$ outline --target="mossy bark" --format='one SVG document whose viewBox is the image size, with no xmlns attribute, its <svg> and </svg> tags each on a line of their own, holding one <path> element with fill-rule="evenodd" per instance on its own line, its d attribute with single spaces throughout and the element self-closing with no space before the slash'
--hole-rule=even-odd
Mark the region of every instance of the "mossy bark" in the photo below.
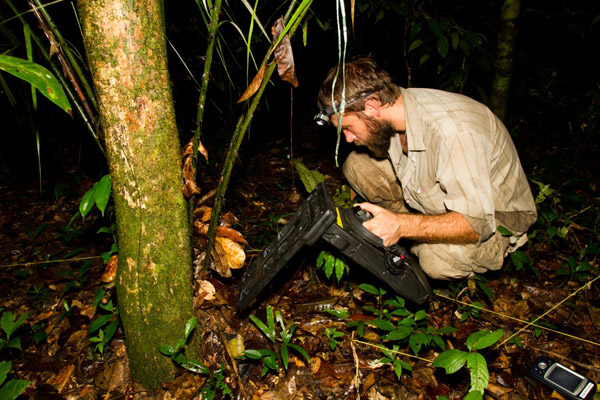
<svg viewBox="0 0 600 400">
<path fill-rule="evenodd" d="M 501 23 L 497 46 L 497 53 L 495 69 L 495 73 L 490 101 L 490 108 L 501 120 L 505 120 L 507 113 L 509 93 L 514 61 L 514 55 L 518 29 L 518 18 L 520 14 L 520 0 L 505 0 L 501 12 Z"/>
<path fill-rule="evenodd" d="M 124 327 L 132 377 L 148 388 L 154 388 L 173 377 L 175 369 L 170 359 L 159 353 L 158 346 L 166 344 L 174 345 L 184 334 L 185 323 L 193 314 L 191 283 L 191 247 L 185 200 L 182 195 L 180 147 L 167 67 L 162 0 L 78 0 L 78 9 L 83 29 L 84 42 L 98 100 L 100 121 L 105 135 L 105 143 L 112 181 L 116 213 L 119 254 L 117 293 L 122 322 Z"/>
</svg>

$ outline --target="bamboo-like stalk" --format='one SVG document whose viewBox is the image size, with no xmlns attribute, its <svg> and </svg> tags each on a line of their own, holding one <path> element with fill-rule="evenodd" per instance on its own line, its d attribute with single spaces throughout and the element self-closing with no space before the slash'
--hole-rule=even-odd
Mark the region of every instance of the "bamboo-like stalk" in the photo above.
<svg viewBox="0 0 600 400">
<path fill-rule="evenodd" d="M 219 16 L 221 8 L 222 0 L 216 0 L 214 4 L 211 12 L 209 30 L 209 35 L 203 72 L 201 80 L 201 86 L 198 104 L 197 117 L 197 126 L 193 140 L 192 150 L 193 148 L 192 160 L 195 176 L 197 172 L 198 146 L 202 130 L 202 126 L 208 86 L 213 55 L 214 46 L 216 41 Z M 189 201 L 189 208 L 190 222 L 193 223 L 194 196 Z"/>
<path fill-rule="evenodd" d="M 216 231 L 222 205 L 229 181 L 234 162 L 237 157 L 238 151 L 253 115 L 253 114 L 272 75 L 275 70 L 277 64 L 274 60 L 266 69 L 260 88 L 254 96 L 250 105 L 246 113 L 241 115 L 237 123 L 226 158 L 218 187 L 209 225 L 208 236 L 208 244 L 206 249 L 205 268 L 208 268 L 210 264 L 210 256 L 214 243 Z M 297 17 L 294 21 L 288 32 L 289 36 L 292 37 L 301 21 L 312 4 L 311 0 Z M 264 65 L 268 63 L 274 48 L 280 41 L 276 42 L 268 50 L 259 69 Z M 297 1 L 293 0 L 290 5 L 284 17 L 284 21 L 287 25 L 293 9 Z"/>
<path fill-rule="evenodd" d="M 88 99 L 92 104 L 95 112 L 97 112 L 97 105 L 93 90 L 86 77 L 80 65 L 60 31 L 47 11 L 45 6 L 42 4 L 40 0 L 32 0 L 40 14 L 44 18 L 45 22 L 60 46 L 60 48 L 64 53 L 71 67 L 75 72 L 76 75 L 84 89 Z"/>
<path fill-rule="evenodd" d="M 89 118 L 87 113 L 67 81 L 62 74 L 62 72 L 56 64 L 51 59 L 41 41 L 31 28 L 31 38 L 37 47 L 39 52 L 61 84 L 75 111 L 79 114 L 88 130 L 89 130 L 103 155 L 106 155 L 103 147 L 97 132 L 97 127 L 94 120 Z M 24 19 L 18 9 L 14 5 L 11 0 L 5 0 L 23 26 L 29 26 L 28 22 Z"/>
</svg>

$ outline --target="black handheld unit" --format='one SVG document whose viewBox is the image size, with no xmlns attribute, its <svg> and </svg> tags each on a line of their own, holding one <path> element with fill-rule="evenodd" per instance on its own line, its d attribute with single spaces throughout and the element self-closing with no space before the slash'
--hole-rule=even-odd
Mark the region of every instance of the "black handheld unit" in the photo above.
<svg viewBox="0 0 600 400">
<path fill-rule="evenodd" d="M 251 264 L 242 276 L 237 306 L 240 311 L 248 309 L 260 293 L 294 255 L 305 245 L 311 246 L 320 238 L 332 245 L 353 261 L 366 269 L 386 283 L 403 298 L 421 305 L 432 297 L 432 292 L 425 275 L 421 269 L 416 258 L 398 244 L 385 248 L 381 239 L 366 229 L 361 223 L 373 217 L 369 213 L 358 207 L 343 209 L 335 205 L 324 183 L 320 183 L 303 203 L 277 236 Z"/>
</svg>

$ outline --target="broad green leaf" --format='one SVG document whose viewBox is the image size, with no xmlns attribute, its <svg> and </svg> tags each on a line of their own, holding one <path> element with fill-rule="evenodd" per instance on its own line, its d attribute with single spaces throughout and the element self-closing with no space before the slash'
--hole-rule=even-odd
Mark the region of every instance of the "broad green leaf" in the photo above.
<svg viewBox="0 0 600 400">
<path fill-rule="evenodd" d="M 401 378 L 403 368 L 402 363 L 398 360 L 394 360 L 393 364 L 393 368 L 398 380 Z"/>
<path fill-rule="evenodd" d="M 10 361 L 0 361 L 0 385 L 2 385 L 2 384 L 6 378 L 12 366 L 12 362 Z"/>
<path fill-rule="evenodd" d="M 489 378 L 489 374 L 486 360 L 481 354 L 477 353 L 469 353 L 467 357 L 467 367 L 470 371 L 471 379 L 471 384 L 470 391 L 477 391 L 483 393 L 488 386 Z"/>
<path fill-rule="evenodd" d="M 56 78 L 45 67 L 30 61 L 2 54 L 0 54 L 0 69 L 5 71 L 17 77 L 26 81 L 36 88 L 46 97 L 70 115 L 72 114 L 72 110 L 66 95 L 62 87 Z"/>
<path fill-rule="evenodd" d="M 420 310 L 416 312 L 414 317 L 415 321 L 418 321 L 427 317 L 426 311 L 424 310 Z"/>
<path fill-rule="evenodd" d="M 258 359 L 263 358 L 258 350 L 251 349 L 247 349 L 249 350 L 245 350 L 243 354 L 247 357 L 253 359 Z"/>
<path fill-rule="evenodd" d="M 483 395 L 481 392 L 477 391 L 471 391 L 465 396 L 464 400 L 481 400 L 483 399 Z"/>
<path fill-rule="evenodd" d="M 451 334 L 456 332 L 457 330 L 457 328 L 448 326 L 444 326 L 446 327 L 443 327 L 438 330 L 438 334 Z"/>
<path fill-rule="evenodd" d="M 0 389 L 0 399 L 5 400 L 13 400 L 17 398 L 31 383 L 31 382 L 23 380 L 12 380 L 5 383 Z"/>
<path fill-rule="evenodd" d="M 418 354 L 423 344 L 427 344 L 429 341 L 429 337 L 425 334 L 421 332 L 414 332 L 409 338 L 409 345 L 415 355 Z"/>
<path fill-rule="evenodd" d="M 316 186 L 320 183 L 324 181 L 324 176 L 319 171 L 315 170 L 311 170 L 303 163 L 299 160 L 294 160 L 294 165 L 298 173 L 300 178 L 304 185 L 306 189 L 309 193 L 313 191 Z"/>
<path fill-rule="evenodd" d="M 433 366 L 438 367 L 444 368 L 447 374 L 451 374 L 454 373 L 463 367 L 463 366 L 467 360 L 469 353 L 456 349 L 451 349 L 443 352 L 439 354 L 433 362 Z"/>
<path fill-rule="evenodd" d="M 79 210 L 82 217 L 83 218 L 91 211 L 95 203 L 95 193 L 96 185 L 95 185 L 85 193 L 80 201 Z"/>
<path fill-rule="evenodd" d="M 409 53 L 417 48 L 422 45 L 423 41 L 419 39 L 412 41 L 407 52 L 408 53 Z"/>
<path fill-rule="evenodd" d="M 374 325 L 381 330 L 389 331 L 393 331 L 395 328 L 394 324 L 387 320 L 383 320 L 378 318 L 372 321 L 373 326 Z"/>
<path fill-rule="evenodd" d="M 396 341 L 405 339 L 411 335 L 413 331 L 413 329 L 408 327 L 402 326 L 398 326 L 398 327 L 383 337 L 382 338 L 382 339 Z"/>
<path fill-rule="evenodd" d="M 337 310 L 324 310 L 331 315 L 335 316 L 337 318 L 344 319 L 348 318 L 349 312 L 348 314 L 348 310 L 344 309 L 341 309 Z"/>
<path fill-rule="evenodd" d="M 11 339 L 7 344 L 6 342 L 6 347 L 11 348 L 17 349 L 21 350 L 21 342 L 20 337 L 18 337 Z"/>
<path fill-rule="evenodd" d="M 193 317 L 191 317 L 187 322 L 185 328 L 185 338 L 187 339 L 196 326 L 197 322 L 197 320 L 195 316 Z"/>
<path fill-rule="evenodd" d="M 190 371 L 195 372 L 201 374 L 210 374 L 210 370 L 200 362 L 195 360 L 189 360 L 182 363 L 181 364 L 182 367 Z"/>
<path fill-rule="evenodd" d="M 361 284 L 360 283 L 359 288 L 369 293 L 374 295 L 379 296 L 380 294 L 379 290 L 372 285 L 368 284 Z"/>
<path fill-rule="evenodd" d="M 90 326 L 89 331 L 90 334 L 94 332 L 106 324 L 109 320 L 113 318 L 113 314 L 106 314 L 108 315 L 104 315 L 100 316 L 93 321 Z"/>
<path fill-rule="evenodd" d="M 158 348 L 161 353 L 167 356 L 171 356 L 174 352 L 174 348 L 172 346 L 166 345 L 162 345 L 158 347 Z M 93 338 L 89 339 L 92 340 Z"/>
<path fill-rule="evenodd" d="M 338 283 L 340 282 L 344 272 L 348 270 L 348 265 L 343 259 L 339 258 L 337 258 L 335 264 L 335 268 L 336 278 Z"/>
<path fill-rule="evenodd" d="M 94 201 L 96 205 L 101 212 L 102 216 L 103 216 L 110 197 L 111 191 L 111 178 L 109 174 L 102 176 L 101 180 L 94 185 L 95 186 Z"/>
<path fill-rule="evenodd" d="M 469 350 L 480 350 L 488 347 L 492 345 L 498 341 L 502 336 L 504 332 L 500 329 L 493 331 L 479 331 L 472 334 L 467 338 L 466 344 Z"/>
</svg>

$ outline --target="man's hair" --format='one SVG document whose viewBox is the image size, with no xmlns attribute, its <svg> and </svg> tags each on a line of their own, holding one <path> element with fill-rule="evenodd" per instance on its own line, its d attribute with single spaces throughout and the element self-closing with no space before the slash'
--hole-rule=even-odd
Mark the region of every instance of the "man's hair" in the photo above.
<svg viewBox="0 0 600 400">
<path fill-rule="evenodd" d="M 377 65 L 374 60 L 368 57 L 353 60 L 345 63 L 345 84 L 346 112 L 359 112 L 364 110 L 365 102 L 369 99 L 376 99 L 380 102 L 382 106 L 394 103 L 400 95 L 400 88 L 393 83 L 388 73 Z M 334 97 L 337 108 L 341 100 L 343 85 L 341 66 L 336 66 L 329 71 L 327 76 L 320 89 L 317 101 L 319 109 L 323 110 L 331 105 L 332 101 L 332 90 L 333 82 L 337 74 L 338 74 L 334 90 Z M 373 94 L 361 100 L 355 101 L 369 93 Z"/>
</svg>

